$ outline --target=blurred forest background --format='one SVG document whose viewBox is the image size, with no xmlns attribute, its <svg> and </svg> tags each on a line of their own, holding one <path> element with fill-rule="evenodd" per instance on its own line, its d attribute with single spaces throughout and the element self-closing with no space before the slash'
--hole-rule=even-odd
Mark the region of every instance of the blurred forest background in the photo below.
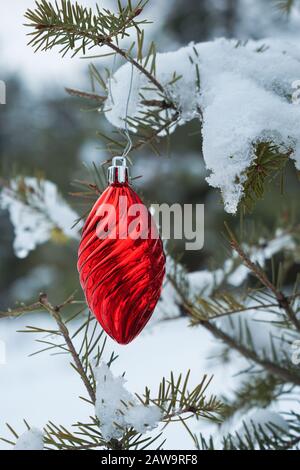
<svg viewBox="0 0 300 470">
<path fill-rule="evenodd" d="M 23 25 L 22 13 L 35 2 L 12 0 L 1 8 L 0 55 L 0 79 L 7 83 L 7 104 L 0 107 L 0 144 L 1 178 L 6 180 L 17 174 L 30 175 L 41 175 L 57 184 L 63 195 L 81 216 L 89 207 L 69 194 L 74 190 L 72 180 L 92 180 L 89 171 L 94 163 L 99 166 L 108 156 L 105 150 L 105 144 L 96 136 L 97 130 L 109 129 L 109 124 L 97 111 L 89 109 L 87 103 L 67 95 L 64 90 L 65 85 L 89 91 L 88 61 L 77 59 L 60 59 L 56 53 L 35 55 L 26 45 L 26 29 Z M 219 193 L 208 186 L 201 154 L 201 129 L 196 121 L 178 129 L 171 139 L 170 150 L 162 141 L 160 158 L 143 149 L 134 155 L 135 166 L 132 174 L 143 176 L 135 182 L 140 192 L 149 203 L 156 202 L 205 203 L 205 248 L 199 252 L 184 252 L 179 242 L 173 247 L 191 272 L 221 261 L 226 254 L 221 232 L 225 216 Z M 155 22 L 148 27 L 148 42 L 154 37 L 159 51 L 173 50 L 192 41 L 203 41 L 222 36 L 244 40 L 248 38 L 258 39 L 270 36 L 291 38 L 298 35 L 300 41 L 300 14 L 296 11 L 289 17 L 279 10 L 275 0 L 170 0 L 166 2 L 151 0 L 144 14 Z M 16 300 L 27 302 L 35 298 L 40 290 L 47 290 L 50 296 L 55 292 L 55 298 L 62 299 L 79 286 L 76 264 L 76 241 L 66 244 L 53 242 L 41 245 L 25 259 L 21 260 L 14 255 L 12 247 L 13 229 L 6 213 L 0 212 L 0 255 L 0 310 L 13 305 Z M 299 210 L 298 181 L 294 170 L 287 168 L 285 192 L 281 194 L 279 182 L 272 185 L 264 200 L 258 203 L 253 214 L 247 217 L 246 224 L 255 219 L 253 234 L 264 234 L 258 229 L 260 222 L 270 230 L 278 225 L 278 217 L 288 217 Z M 239 217 L 229 217 L 230 223 L 239 227 Z M 82 4 L 93 6 L 94 1 L 82 1 Z M 106 0 L 101 5 L 113 3 Z M 112 65 L 108 59 L 107 68 Z M 13 33 L 10 27 L 13 23 Z"/>
</svg>

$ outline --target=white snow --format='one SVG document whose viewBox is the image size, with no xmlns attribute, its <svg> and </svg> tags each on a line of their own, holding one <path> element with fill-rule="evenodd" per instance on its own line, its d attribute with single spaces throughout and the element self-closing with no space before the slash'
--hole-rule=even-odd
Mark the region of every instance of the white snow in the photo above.
<svg viewBox="0 0 300 470">
<path fill-rule="evenodd" d="M 143 433 L 156 428 L 158 424 L 162 417 L 162 414 L 160 410 L 157 406 L 146 406 L 142 405 L 137 405 L 129 407 L 129 408 L 126 412 L 126 421 L 129 425 L 134 427 L 138 432 Z"/>
<path fill-rule="evenodd" d="M 191 302 L 196 302 L 198 297 L 209 298 L 218 287 L 224 283 L 235 287 L 239 287 L 244 283 L 251 272 L 241 261 L 236 252 L 232 250 L 231 257 L 226 259 L 221 267 L 214 270 L 205 269 L 187 273 L 181 264 L 175 262 L 170 256 L 166 256 L 166 275 L 161 296 L 155 310 L 151 320 L 151 324 L 163 321 L 169 321 L 180 317 L 182 312 L 180 307 L 181 301 L 180 297 L 169 278 L 174 278 L 179 286 L 182 279 L 186 293 Z M 277 229 L 273 237 L 268 240 L 263 238 L 259 239 L 258 243 L 254 245 L 243 244 L 242 248 L 252 261 L 264 268 L 267 260 L 271 259 L 274 255 L 280 252 L 287 253 L 296 249 L 296 243 L 291 234 L 286 232 L 281 229 Z M 240 315 L 244 319 L 257 319 L 257 312 L 250 310 L 247 314 L 243 313 L 234 317 L 232 321 L 235 322 L 235 318 L 240 322 Z M 260 343 L 260 350 L 268 342 L 270 330 Z M 254 335 L 257 339 L 260 335 L 255 329 Z M 228 326 L 230 331 L 230 325 L 225 321 L 225 327 Z M 266 332 L 262 328 L 260 332 Z M 254 329 L 254 322 L 251 323 Z M 267 318 L 270 319 L 269 313 Z"/>
<path fill-rule="evenodd" d="M 78 216 L 63 199 L 59 193 L 56 185 L 52 182 L 45 180 L 39 180 L 33 177 L 17 178 L 10 181 L 10 187 L 4 187 L 0 194 L 0 208 L 9 210 L 10 219 L 14 227 L 14 234 L 15 236 L 13 245 L 16 256 L 20 258 L 24 258 L 39 245 L 51 239 L 53 232 L 56 228 L 63 233 L 65 237 L 72 238 L 78 238 L 78 232 L 80 225 L 72 229 L 74 222 Z M 20 192 L 20 185 L 22 189 Z"/>
<path fill-rule="evenodd" d="M 96 390 L 96 403 L 95 407 L 96 415 L 99 419 L 102 433 L 104 438 L 108 439 L 121 437 L 125 428 L 133 426 L 139 432 L 144 433 L 155 428 L 158 424 L 161 418 L 161 410 L 156 406 L 145 406 L 139 403 L 136 397 L 129 392 L 124 386 L 126 381 L 123 376 L 115 377 L 108 366 L 104 362 L 101 365 L 95 368 L 95 376 L 97 385 Z"/>
<path fill-rule="evenodd" d="M 5 422 L 10 423 L 19 433 L 23 426 L 22 417 L 42 429 L 49 420 L 55 423 L 64 425 L 68 428 L 77 421 L 87 422 L 94 409 L 78 397 L 87 395 L 79 377 L 70 366 L 70 359 L 68 355 L 50 356 L 46 353 L 32 357 L 27 356 L 40 347 L 33 343 L 33 335 L 26 335 L 15 332 L 29 324 L 47 329 L 53 328 L 53 321 L 46 316 L 26 315 L 16 320 L 10 319 L 1 321 L 0 339 L 7 344 L 7 363 L 0 366 L 0 377 L 1 381 L 0 396 L 1 407 L 0 414 L 0 435 L 11 440 L 12 436 L 5 427 Z M 148 324 L 139 337 L 125 348 L 108 339 L 103 359 L 108 361 L 113 350 L 120 356 L 113 364 L 114 375 L 119 376 L 126 370 L 128 392 L 142 394 L 146 385 L 155 393 L 159 382 L 163 376 L 168 377 L 172 369 L 175 377 L 191 368 L 191 388 L 195 387 L 206 373 L 215 375 L 207 392 L 218 396 L 231 394 L 245 376 L 237 374 L 249 365 L 246 360 L 233 351 L 230 356 L 231 360 L 226 362 L 219 359 L 221 343 L 203 328 L 188 328 L 189 318 L 182 318 L 175 321 Z M 193 449 L 193 444 L 190 436 L 179 421 L 171 424 L 164 429 L 163 438 L 167 439 L 163 449 Z M 188 422 L 193 433 L 202 433 L 207 437 L 215 432 L 220 433 L 209 421 L 192 419 Z M 288 411 L 292 408 L 297 411 L 296 402 L 278 402 L 274 411 Z M 76 321 L 69 324 L 70 333 L 76 332 L 80 324 Z M 11 449 L 10 445 L 0 441 L 0 449 Z M 161 425 L 152 432 L 155 437 L 161 430 Z M 235 423 L 231 423 L 227 431 L 235 429 Z M 256 325 L 258 331 L 263 329 L 260 323 Z M 82 334 L 78 341 L 78 346 L 82 339 Z M 102 374 L 108 371 L 104 367 Z M 132 415 L 129 420 L 134 423 Z M 102 407 L 102 413 L 107 411 Z"/>
<path fill-rule="evenodd" d="M 206 168 L 211 172 L 207 180 L 211 186 L 221 189 L 226 212 L 235 213 L 243 192 L 243 184 L 245 180 L 245 172 L 253 162 L 255 156 L 253 150 L 254 144 L 263 141 L 271 141 L 284 150 L 292 148 L 296 167 L 300 170 L 300 139 L 298 130 L 300 125 L 300 107 L 292 103 L 293 82 L 300 78 L 300 49 L 299 44 L 282 40 L 268 39 L 257 41 L 249 41 L 244 45 L 237 46 L 237 40 L 218 39 L 213 41 L 196 44 L 191 44 L 176 51 L 157 54 L 156 65 L 158 81 L 165 87 L 171 99 L 176 102 L 181 111 L 179 126 L 194 118 L 202 120 L 203 152 Z M 131 64 L 126 64 L 118 69 L 111 80 L 111 97 L 107 99 L 105 116 L 116 127 L 123 128 L 131 74 Z M 128 113 L 129 117 L 139 117 L 145 108 L 141 105 L 140 92 L 147 99 L 161 99 L 157 89 L 149 89 L 148 78 L 134 69 L 132 90 L 129 103 Z M 200 89 L 198 90 L 196 76 L 196 64 L 198 64 L 200 75 Z M 174 71 L 183 78 L 170 85 Z"/>
<path fill-rule="evenodd" d="M 246 426 L 248 431 L 254 439 L 255 435 L 253 427 L 254 425 L 259 431 L 259 429 L 271 437 L 272 433 L 271 429 L 275 427 L 276 429 L 280 428 L 283 432 L 287 432 L 289 428 L 288 423 L 277 413 L 273 411 L 266 409 L 255 409 L 248 412 L 244 416 L 240 417 L 232 427 L 230 431 L 233 436 L 237 433 L 242 439 L 247 436 Z M 233 440 L 236 440 L 238 443 L 238 439 L 234 437 Z"/>
<path fill-rule="evenodd" d="M 224 281 L 225 277 L 225 273 L 222 269 L 218 269 L 214 271 L 204 270 L 192 272 L 187 274 L 189 285 L 189 293 L 191 300 L 195 297 L 200 296 L 204 297 L 208 297 L 212 294 L 214 289 Z"/>
<path fill-rule="evenodd" d="M 14 450 L 43 450 L 44 445 L 43 444 L 43 432 L 37 428 L 31 428 L 23 433 L 17 440 L 17 441 L 14 447 Z"/>
<path fill-rule="evenodd" d="M 257 246 L 250 246 L 243 243 L 242 248 L 249 257 L 251 261 L 259 265 L 264 269 L 266 261 L 272 258 L 277 253 L 283 251 L 287 252 L 292 251 L 297 247 L 291 234 L 285 232 L 281 229 L 277 229 L 274 238 L 269 240 L 260 239 Z M 242 262 L 238 267 L 231 272 L 227 279 L 228 283 L 236 287 L 242 284 L 250 273 L 250 270 Z M 235 252 L 234 257 L 238 256 Z"/>
<path fill-rule="evenodd" d="M 240 286 L 247 278 L 251 273 L 250 269 L 244 265 L 235 251 L 232 251 L 232 257 L 225 260 L 223 267 L 215 270 L 208 270 L 208 269 L 187 273 L 186 274 L 189 286 L 189 294 L 192 301 L 196 296 L 209 297 L 218 286 L 225 282 L 235 287 Z M 275 254 L 282 251 L 287 252 L 295 250 L 296 244 L 291 234 L 283 231 L 282 229 L 277 229 L 273 238 L 268 239 L 261 238 L 256 245 L 249 245 L 243 242 L 242 247 L 245 253 L 249 256 L 250 260 L 264 268 L 267 260 L 271 259 Z"/>
</svg>

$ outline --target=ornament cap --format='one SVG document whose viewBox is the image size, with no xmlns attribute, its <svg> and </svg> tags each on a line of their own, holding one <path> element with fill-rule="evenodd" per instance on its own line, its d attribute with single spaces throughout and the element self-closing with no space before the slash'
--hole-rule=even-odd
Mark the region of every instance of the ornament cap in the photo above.
<svg viewBox="0 0 300 470">
<path fill-rule="evenodd" d="M 129 169 L 127 166 L 127 162 L 125 157 L 119 156 L 117 156 L 112 159 L 112 164 L 113 165 L 108 168 L 108 182 L 109 184 L 118 183 L 124 183 L 128 181 L 129 175 Z"/>
</svg>

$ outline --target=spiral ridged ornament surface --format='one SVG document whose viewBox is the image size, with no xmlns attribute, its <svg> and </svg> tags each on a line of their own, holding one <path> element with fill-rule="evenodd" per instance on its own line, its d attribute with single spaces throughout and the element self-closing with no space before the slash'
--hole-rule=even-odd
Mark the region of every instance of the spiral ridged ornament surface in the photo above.
<svg viewBox="0 0 300 470">
<path fill-rule="evenodd" d="M 89 215 L 84 226 L 78 254 L 78 268 L 81 284 L 89 307 L 105 331 L 120 344 L 126 344 L 132 341 L 142 330 L 150 318 L 159 299 L 165 272 L 165 257 L 161 240 L 151 214 L 131 187 L 126 183 L 111 183 L 96 202 Z M 136 204 L 144 209 L 137 214 L 132 215 L 135 211 Z M 109 226 L 111 237 L 103 236 L 108 230 Z M 112 212 L 108 207 L 113 207 Z"/>
</svg>

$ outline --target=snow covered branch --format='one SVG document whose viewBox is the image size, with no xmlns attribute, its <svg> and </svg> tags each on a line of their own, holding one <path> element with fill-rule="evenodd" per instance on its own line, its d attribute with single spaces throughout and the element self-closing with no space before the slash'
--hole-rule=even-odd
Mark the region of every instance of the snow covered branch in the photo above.
<svg viewBox="0 0 300 470">
<path fill-rule="evenodd" d="M 209 175 L 206 179 L 210 185 L 221 190 L 226 212 L 235 213 L 243 197 L 259 193 L 258 189 L 270 173 L 280 170 L 288 158 L 294 159 L 296 168 L 300 170 L 300 142 L 298 132 L 300 121 L 300 107 L 296 105 L 294 84 L 300 77 L 300 50 L 298 45 L 274 39 L 241 43 L 240 41 L 221 39 L 205 43 L 191 44 L 176 51 L 157 54 L 153 44 L 143 60 L 143 32 L 137 29 L 137 51 L 133 43 L 127 51 L 121 48 L 113 39 L 126 34 L 127 28 L 136 28 L 135 15 L 142 13 L 141 1 L 134 10 L 130 5 L 116 16 L 109 31 L 103 26 L 109 22 L 111 13 L 97 11 L 98 16 L 93 16 L 91 12 L 77 6 L 77 14 L 70 2 L 62 2 L 62 8 L 51 8 L 51 4 L 43 0 L 34 11 L 28 11 L 25 16 L 32 22 L 28 25 L 33 29 L 33 45 L 39 48 L 50 49 L 58 43 L 65 44 L 63 51 L 85 52 L 86 46 L 106 46 L 127 61 L 106 81 L 97 73 L 99 81 L 108 96 L 76 92 L 80 96 L 92 99 L 104 105 L 105 116 L 117 129 L 124 129 L 126 121 L 139 140 L 133 150 L 150 141 L 173 132 L 177 127 L 193 119 L 200 119 L 202 131 L 202 152 Z M 141 128 L 148 131 L 149 138 L 139 139 Z M 127 109 L 127 99 L 130 88 L 131 94 Z M 255 185 L 255 181 L 263 175 L 263 179 Z M 78 40 L 84 41 L 77 47 Z M 248 185 L 251 176 L 253 184 Z M 69 10 L 65 5 L 70 3 Z"/>
<path fill-rule="evenodd" d="M 202 124 L 203 154 L 207 169 L 211 172 L 207 180 L 213 186 L 221 189 L 226 210 L 234 214 L 242 198 L 248 170 L 255 162 L 257 156 L 255 152 L 256 145 L 262 142 L 274 144 L 282 156 L 288 152 L 295 161 L 296 168 L 300 170 L 300 151 L 298 131 L 300 120 L 300 108 L 292 102 L 292 84 L 300 75 L 300 48 L 296 45 L 275 40 L 251 41 L 244 45 L 238 45 L 236 41 L 222 39 L 206 43 L 192 44 L 175 52 L 156 54 L 156 71 L 157 75 L 180 112 L 180 116 L 172 130 L 192 119 L 199 119 Z M 130 73 L 129 66 L 125 64 L 116 72 L 111 80 L 111 94 L 105 106 L 106 117 L 115 127 L 123 128 L 126 115 L 126 90 L 129 86 Z M 133 119 L 141 118 L 145 108 L 141 101 L 141 94 L 146 101 L 160 98 L 155 90 L 148 90 L 146 78 L 135 71 L 133 90 L 129 107 L 129 116 Z M 172 84 L 172 77 L 175 72 L 181 78 Z M 197 69 L 200 77 L 199 88 L 197 82 Z"/>
<path fill-rule="evenodd" d="M 63 243 L 65 241 L 71 238 L 78 239 L 80 224 L 76 228 L 72 228 L 78 216 L 63 199 L 59 193 L 55 184 L 49 181 L 32 177 L 23 177 L 19 176 L 9 182 L 9 184 L 5 184 L 0 194 L 0 208 L 9 211 L 10 219 L 13 225 L 15 237 L 13 245 L 16 256 L 20 258 L 24 258 L 39 245 L 51 240 Z"/>
</svg>

